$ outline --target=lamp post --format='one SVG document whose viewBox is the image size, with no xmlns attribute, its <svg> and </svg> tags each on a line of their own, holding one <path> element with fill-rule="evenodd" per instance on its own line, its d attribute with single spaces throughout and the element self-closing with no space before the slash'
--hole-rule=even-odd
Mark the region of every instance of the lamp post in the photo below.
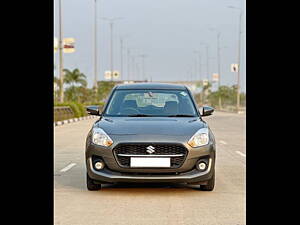
<svg viewBox="0 0 300 225">
<path fill-rule="evenodd" d="M 131 78 L 132 81 L 137 78 L 135 76 L 136 70 L 136 66 L 135 64 L 137 53 L 134 52 L 138 49 L 132 48 L 127 48 L 127 63 L 128 75 L 128 79 L 129 81 Z"/>
<path fill-rule="evenodd" d="M 127 77 L 129 82 L 130 80 L 130 56 L 131 58 L 130 54 L 130 50 L 132 50 L 128 48 L 127 51 L 127 74 L 128 72 Z"/>
<path fill-rule="evenodd" d="M 122 78 L 123 76 L 123 80 L 125 80 L 124 67 L 124 55 L 126 55 L 126 52 L 125 54 L 123 53 L 127 51 L 125 51 L 124 43 L 124 39 L 127 40 L 125 39 L 129 36 L 127 35 L 121 35 L 120 38 L 120 73 Z M 130 50 L 128 48 L 127 53 L 128 55 Z M 127 76 L 128 80 L 129 79 L 128 77 L 128 73 Z"/>
<path fill-rule="evenodd" d="M 135 64 L 136 68 L 137 80 L 139 80 L 140 68 L 140 64 L 138 63 Z"/>
<path fill-rule="evenodd" d="M 205 46 L 206 52 L 206 66 L 207 78 L 209 81 L 209 71 L 210 73 L 209 68 L 209 44 L 205 43 L 201 43 L 199 44 Z"/>
<path fill-rule="evenodd" d="M 124 38 L 120 37 L 120 73 L 122 77 L 123 75 L 123 39 Z"/>
<path fill-rule="evenodd" d="M 240 104 L 240 57 L 241 41 L 241 30 L 242 18 L 243 10 L 240 8 L 235 7 L 231 6 L 227 6 L 229 7 L 227 8 L 236 9 L 240 11 L 239 19 L 239 23 L 238 40 L 238 54 L 237 52 L 238 59 L 238 63 L 237 80 L 237 102 L 236 109 L 237 107 L 237 112 L 239 112 Z"/>
<path fill-rule="evenodd" d="M 194 53 L 198 55 L 198 59 L 199 63 L 198 61 L 199 76 L 200 81 L 202 81 L 200 80 L 204 78 L 202 78 L 201 69 L 201 52 L 199 51 L 194 51 Z M 204 102 L 204 87 L 203 85 L 201 97 L 201 102 L 205 103 Z M 196 64 L 197 66 L 197 61 Z M 196 79 L 197 81 L 197 78 Z"/>
<path fill-rule="evenodd" d="M 63 87 L 64 81 L 63 61 L 63 42 L 62 25 L 62 11 L 61 0 L 59 0 L 59 38 L 58 42 L 59 54 L 59 68 L 60 86 L 60 102 L 63 102 L 64 100 L 64 91 Z"/>
<path fill-rule="evenodd" d="M 121 18 L 108 18 L 102 17 L 103 20 L 105 20 L 109 21 L 110 27 L 110 63 L 111 77 L 111 81 L 113 81 L 113 72 L 114 68 L 113 63 L 113 29 L 114 21 L 116 20 L 123 19 Z"/>
<path fill-rule="evenodd" d="M 194 51 L 194 52 L 198 57 L 198 62 L 199 76 L 200 81 L 202 77 L 201 70 L 201 52 L 199 51 Z"/>
<path fill-rule="evenodd" d="M 135 56 L 133 55 L 131 55 L 131 64 L 132 62 L 131 66 L 132 72 L 133 77 L 132 75 L 134 81 L 135 78 L 136 80 L 135 73 L 135 68 L 136 70 L 135 63 Z"/>
<path fill-rule="evenodd" d="M 218 79 L 218 88 L 219 94 L 218 101 L 219 107 L 221 110 L 222 104 L 221 104 L 220 87 L 221 78 L 220 63 L 220 40 L 221 32 L 216 30 L 217 29 L 211 28 L 209 30 L 218 32 L 217 33 L 217 63 Z"/>
<path fill-rule="evenodd" d="M 95 94 L 97 94 L 98 85 L 97 80 L 97 0 L 95 0 L 94 11 L 94 84 Z"/>
<path fill-rule="evenodd" d="M 146 79 L 145 66 L 145 58 L 148 56 L 145 54 L 140 54 L 142 55 L 138 55 L 142 58 L 142 74 L 143 78 L 141 79 Z"/>
<path fill-rule="evenodd" d="M 201 43 L 199 44 L 205 46 L 206 52 L 206 65 L 207 79 L 209 82 L 209 72 L 210 74 L 209 69 L 209 58 L 210 60 L 209 55 L 209 45 L 206 43 Z M 205 100 L 205 99 L 204 84 L 203 87 L 203 104 Z"/>
</svg>

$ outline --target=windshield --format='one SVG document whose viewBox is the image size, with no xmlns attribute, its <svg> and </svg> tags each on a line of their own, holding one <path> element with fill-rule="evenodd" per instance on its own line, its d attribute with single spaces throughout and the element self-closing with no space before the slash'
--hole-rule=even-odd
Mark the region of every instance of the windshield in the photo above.
<svg viewBox="0 0 300 225">
<path fill-rule="evenodd" d="M 148 116 L 159 117 L 196 117 L 197 115 L 196 111 L 190 96 L 188 92 L 184 90 L 146 90 L 115 90 L 104 115 L 107 116 L 123 116 L 144 117 Z"/>
</svg>

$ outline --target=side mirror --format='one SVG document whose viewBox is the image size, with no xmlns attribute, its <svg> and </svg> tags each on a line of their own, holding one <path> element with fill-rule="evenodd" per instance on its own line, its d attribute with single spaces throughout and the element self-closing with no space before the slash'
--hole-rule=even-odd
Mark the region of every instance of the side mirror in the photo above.
<svg viewBox="0 0 300 225">
<path fill-rule="evenodd" d="M 201 117 L 202 115 L 202 117 L 212 115 L 213 111 L 214 113 L 214 108 L 213 108 L 209 106 L 203 106 L 202 111 Z"/>
<path fill-rule="evenodd" d="M 90 106 L 86 107 L 86 109 L 88 113 L 88 114 L 93 115 L 95 115 L 100 116 L 101 114 L 99 112 L 99 107 L 97 106 Z"/>
</svg>

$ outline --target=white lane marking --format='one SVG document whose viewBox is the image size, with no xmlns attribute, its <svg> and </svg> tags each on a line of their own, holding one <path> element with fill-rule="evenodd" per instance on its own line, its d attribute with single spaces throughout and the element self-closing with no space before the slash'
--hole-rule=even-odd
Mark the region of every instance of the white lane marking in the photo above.
<svg viewBox="0 0 300 225">
<path fill-rule="evenodd" d="M 225 145 L 228 144 L 224 141 L 220 140 L 220 143 Z"/>
<path fill-rule="evenodd" d="M 236 153 L 244 157 L 246 157 L 246 154 L 243 153 L 239 151 L 236 151 Z"/>
<path fill-rule="evenodd" d="M 70 164 L 64 168 L 59 171 L 61 172 L 65 172 L 72 168 L 72 167 L 76 165 L 76 163 L 72 163 Z"/>
</svg>

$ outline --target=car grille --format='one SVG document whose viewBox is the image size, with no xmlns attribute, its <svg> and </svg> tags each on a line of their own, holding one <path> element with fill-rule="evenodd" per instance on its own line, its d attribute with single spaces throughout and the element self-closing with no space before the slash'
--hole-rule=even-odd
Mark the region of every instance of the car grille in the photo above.
<svg viewBox="0 0 300 225">
<path fill-rule="evenodd" d="M 130 167 L 130 156 L 141 155 L 155 155 L 153 156 L 162 155 L 170 155 L 171 161 L 171 168 L 179 168 L 183 163 L 187 155 L 187 150 L 183 145 L 179 144 L 151 144 L 147 143 L 149 144 L 120 144 L 116 146 L 113 150 L 116 158 L 120 166 L 125 167 Z M 149 145 L 153 146 L 155 148 L 155 152 L 152 154 L 147 153 L 147 148 Z M 129 155 L 127 156 L 120 156 L 119 154 Z M 172 157 L 171 155 L 183 155 L 181 156 L 176 156 Z"/>
</svg>

